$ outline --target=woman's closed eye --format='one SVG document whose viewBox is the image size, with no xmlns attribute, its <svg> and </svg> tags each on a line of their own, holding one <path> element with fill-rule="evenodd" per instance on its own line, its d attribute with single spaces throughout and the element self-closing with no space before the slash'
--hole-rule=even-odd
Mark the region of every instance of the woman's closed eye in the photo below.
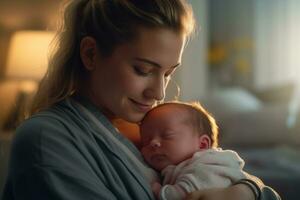
<svg viewBox="0 0 300 200">
<path fill-rule="evenodd" d="M 133 68 L 136 74 L 142 76 L 146 76 L 150 75 L 154 73 L 153 70 L 154 70 L 153 67 L 147 66 L 133 65 Z M 169 79 L 173 74 L 175 71 L 177 67 L 174 67 L 165 72 L 164 77 Z"/>
<path fill-rule="evenodd" d="M 150 68 L 149 67 L 145 67 L 134 65 L 133 68 L 136 74 L 142 76 L 147 76 L 152 74 L 152 72 Z"/>
</svg>

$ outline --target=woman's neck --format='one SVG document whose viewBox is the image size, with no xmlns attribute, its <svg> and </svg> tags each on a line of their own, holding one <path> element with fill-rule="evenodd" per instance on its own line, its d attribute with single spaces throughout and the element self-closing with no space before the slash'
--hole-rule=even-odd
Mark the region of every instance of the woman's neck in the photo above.
<svg viewBox="0 0 300 200">
<path fill-rule="evenodd" d="M 89 93 L 84 91 L 89 91 L 87 90 L 80 90 L 74 94 L 74 96 L 78 96 L 82 98 L 87 100 L 97 107 L 98 110 L 113 124 L 114 124 L 113 122 L 118 119 L 113 113 L 104 107 L 103 107 L 101 103 L 99 103 L 99 102 L 95 96 L 95 95 Z"/>
</svg>

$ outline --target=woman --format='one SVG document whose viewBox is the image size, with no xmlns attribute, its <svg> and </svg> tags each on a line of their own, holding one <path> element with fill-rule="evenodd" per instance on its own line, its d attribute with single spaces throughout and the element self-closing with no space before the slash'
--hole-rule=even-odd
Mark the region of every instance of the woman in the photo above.
<svg viewBox="0 0 300 200">
<path fill-rule="evenodd" d="M 58 35 L 58 42 L 53 56 L 50 60 L 47 73 L 41 83 L 33 104 L 32 116 L 17 129 L 12 149 L 9 174 L 2 199 L 154 199 L 149 183 L 158 179 L 155 172 L 145 165 L 139 152 L 132 143 L 123 136 L 119 132 L 113 125 L 115 120 L 122 119 L 132 122 L 139 122 L 148 110 L 158 102 L 164 99 L 166 87 L 171 76 L 180 65 L 182 53 L 189 36 L 193 30 L 194 21 L 191 8 L 184 0 L 78 0 L 67 3 L 64 12 L 64 20 Z M 193 193 L 190 199 L 215 199 L 227 197 L 231 199 L 255 199 L 262 191 L 262 199 L 266 199 L 264 195 L 270 195 L 270 199 L 277 199 L 276 193 L 266 187 L 248 179 L 226 189 L 200 191 Z"/>
</svg>

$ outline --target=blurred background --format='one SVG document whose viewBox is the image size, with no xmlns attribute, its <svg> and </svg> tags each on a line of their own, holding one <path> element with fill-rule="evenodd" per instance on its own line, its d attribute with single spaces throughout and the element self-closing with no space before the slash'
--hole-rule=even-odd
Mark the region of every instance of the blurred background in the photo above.
<svg viewBox="0 0 300 200">
<path fill-rule="evenodd" d="M 300 1 L 296 0 L 189 0 L 193 7 L 198 25 L 198 32 L 185 51 L 183 59 L 183 66 L 178 71 L 169 86 L 167 99 L 173 99 L 177 94 L 177 84 L 181 89 L 179 99 L 186 101 L 200 101 L 216 118 L 220 128 L 220 147 L 233 149 L 239 152 L 246 162 L 246 170 L 250 173 L 259 177 L 268 185 L 274 188 L 281 195 L 283 199 L 296 200 L 300 199 L 300 193 L 296 190 L 300 183 L 300 80 Z M 47 48 L 54 33 L 59 11 L 60 0 L 0 0 L 0 188 L 2 188 L 7 171 L 7 164 L 11 139 L 20 114 L 26 111 L 39 81 L 45 72 L 47 65 Z"/>
</svg>

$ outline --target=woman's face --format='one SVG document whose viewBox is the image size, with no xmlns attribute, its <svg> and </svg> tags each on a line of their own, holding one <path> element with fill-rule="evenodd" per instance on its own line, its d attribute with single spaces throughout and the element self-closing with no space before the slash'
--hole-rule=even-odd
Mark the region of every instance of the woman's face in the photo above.
<svg viewBox="0 0 300 200">
<path fill-rule="evenodd" d="M 97 49 L 95 58 L 93 62 L 95 67 L 89 70 L 90 75 L 86 89 L 86 93 L 91 100 L 112 120 L 115 118 L 122 118 L 131 122 L 137 122 L 141 120 L 147 111 L 148 111 L 155 105 L 157 101 L 163 100 L 165 96 L 165 90 L 171 75 L 180 64 L 185 40 L 183 36 L 167 29 L 147 29 L 143 28 L 139 30 L 139 37 L 134 41 L 117 46 L 113 53 L 108 57 L 101 57 L 100 53 Z"/>
</svg>

